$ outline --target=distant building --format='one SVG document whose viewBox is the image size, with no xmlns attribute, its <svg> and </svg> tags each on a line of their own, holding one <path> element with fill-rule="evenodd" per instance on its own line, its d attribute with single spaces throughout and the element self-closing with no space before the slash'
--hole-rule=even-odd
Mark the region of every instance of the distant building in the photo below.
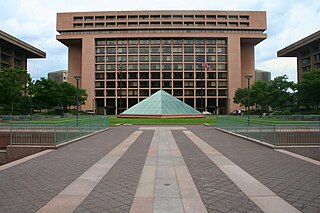
<svg viewBox="0 0 320 213">
<path fill-rule="evenodd" d="M 11 67 L 20 68 L 26 70 L 27 70 L 27 59 L 30 58 L 44 58 L 46 57 L 46 53 L 20 40 L 0 30 L 0 70 L 3 68 Z"/>
<path fill-rule="evenodd" d="M 49 72 L 48 75 L 48 79 L 53 79 L 60 82 L 68 82 L 68 71 L 66 70 L 59 70 L 57 71 Z"/>
<path fill-rule="evenodd" d="M 258 81 L 271 81 L 271 72 L 257 69 L 255 71 L 255 80 Z"/>
<path fill-rule="evenodd" d="M 320 30 L 316 32 L 290 45 L 278 51 L 277 54 L 278 57 L 297 57 L 297 70 L 298 82 L 301 80 L 304 73 L 310 70 L 320 68 Z"/>
<path fill-rule="evenodd" d="M 57 13 L 57 39 L 68 47 L 68 60 L 69 82 L 76 85 L 75 76 L 82 76 L 79 83 L 80 87 L 87 90 L 88 100 L 81 108 L 85 110 L 92 109 L 93 105 L 99 114 L 118 114 L 138 103 L 161 89 L 181 100 L 199 111 L 216 112 L 220 114 L 226 114 L 240 107 L 231 101 L 237 88 L 247 87 L 246 75 L 254 75 L 255 68 L 254 55 L 254 47 L 266 38 L 266 11 L 203 11 L 191 10 L 189 11 L 121 11 Z"/>
</svg>

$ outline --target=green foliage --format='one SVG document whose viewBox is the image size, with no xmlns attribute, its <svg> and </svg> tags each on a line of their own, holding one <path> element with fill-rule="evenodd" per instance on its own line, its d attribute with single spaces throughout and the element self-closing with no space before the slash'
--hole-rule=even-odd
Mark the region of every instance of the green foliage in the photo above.
<svg viewBox="0 0 320 213">
<path fill-rule="evenodd" d="M 17 108 L 18 107 L 23 96 L 27 94 L 27 91 L 29 86 L 31 82 L 31 79 L 27 71 L 21 69 L 15 68 L 5 68 L 0 71 L 0 105 L 3 109 L 3 111 L 8 113 L 13 114 L 16 107 Z"/>
<path fill-rule="evenodd" d="M 316 69 L 305 73 L 301 81 L 298 85 L 298 96 L 300 101 L 306 106 L 312 107 L 315 110 L 319 108 L 320 102 L 320 69 Z"/>
<path fill-rule="evenodd" d="M 233 99 L 234 99 L 234 103 L 240 104 L 246 106 L 248 105 L 248 89 L 246 88 L 238 88 L 235 93 L 235 95 Z"/>
</svg>

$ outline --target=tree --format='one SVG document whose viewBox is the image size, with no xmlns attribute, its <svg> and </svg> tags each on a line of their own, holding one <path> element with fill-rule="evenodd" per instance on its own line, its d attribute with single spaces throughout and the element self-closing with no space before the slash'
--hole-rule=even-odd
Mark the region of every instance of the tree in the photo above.
<svg viewBox="0 0 320 213">
<path fill-rule="evenodd" d="M 269 104 L 270 94 L 270 83 L 266 81 L 257 81 L 252 85 L 251 94 L 252 98 L 252 102 L 257 104 L 260 105 L 261 109 L 261 111 L 266 111 Z"/>
<path fill-rule="evenodd" d="M 320 102 L 320 69 L 316 69 L 311 71 L 304 74 L 302 79 L 298 84 L 297 89 L 298 87 L 298 94 L 299 100 L 307 106 L 309 106 L 315 109 L 319 108 Z"/>
<path fill-rule="evenodd" d="M 248 89 L 246 88 L 238 88 L 235 92 L 234 101 L 232 102 L 239 104 L 246 106 L 247 106 L 248 102 Z"/>
<path fill-rule="evenodd" d="M 295 85 L 293 81 L 288 81 L 288 77 L 285 75 L 274 78 L 274 80 L 270 82 L 270 86 L 269 91 L 270 93 L 268 99 L 268 104 L 275 109 L 280 110 L 284 110 L 287 106 L 291 106 L 291 105 L 293 101 L 293 94 L 292 92 Z"/>
<path fill-rule="evenodd" d="M 23 95 L 27 95 L 28 91 L 31 81 L 31 79 L 29 75 L 25 70 L 17 68 L 5 68 L 0 71 L 0 104 L 3 108 L 6 111 L 10 112 L 11 115 L 14 111 L 17 111 L 17 106 L 19 106 L 21 99 Z"/>
</svg>

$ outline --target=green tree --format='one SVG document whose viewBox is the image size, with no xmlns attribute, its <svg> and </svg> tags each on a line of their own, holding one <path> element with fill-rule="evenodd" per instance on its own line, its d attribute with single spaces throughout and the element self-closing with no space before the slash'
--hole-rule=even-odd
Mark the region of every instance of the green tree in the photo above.
<svg viewBox="0 0 320 213">
<path fill-rule="evenodd" d="M 31 79 L 29 75 L 25 70 L 17 68 L 5 68 L 0 71 L 0 104 L 3 108 L 3 109 L 11 114 L 18 110 L 18 105 L 19 107 L 23 95 L 27 95 L 29 86 L 31 82 Z"/>
<path fill-rule="evenodd" d="M 300 101 L 307 106 L 309 106 L 315 109 L 319 108 L 320 102 L 320 69 L 316 69 L 311 71 L 304 74 L 302 79 L 298 84 L 297 89 L 298 87 L 298 96 Z"/>
<path fill-rule="evenodd" d="M 233 99 L 233 102 L 239 104 L 246 106 L 248 105 L 248 89 L 246 88 L 239 88 L 235 91 L 235 95 Z"/>
<path fill-rule="evenodd" d="M 252 98 L 252 102 L 257 104 L 260 105 L 261 109 L 261 111 L 266 111 L 269 104 L 270 94 L 270 83 L 266 81 L 257 81 L 252 85 L 251 94 Z"/>
</svg>

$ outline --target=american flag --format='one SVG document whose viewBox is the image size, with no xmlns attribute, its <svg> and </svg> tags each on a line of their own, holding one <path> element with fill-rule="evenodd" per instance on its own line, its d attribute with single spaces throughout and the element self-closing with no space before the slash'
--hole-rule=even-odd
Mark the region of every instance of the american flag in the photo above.
<svg viewBox="0 0 320 213">
<path fill-rule="evenodd" d="M 203 68 L 207 68 L 208 71 L 211 71 L 212 69 L 208 63 L 206 62 L 202 62 L 202 66 Z"/>
</svg>

